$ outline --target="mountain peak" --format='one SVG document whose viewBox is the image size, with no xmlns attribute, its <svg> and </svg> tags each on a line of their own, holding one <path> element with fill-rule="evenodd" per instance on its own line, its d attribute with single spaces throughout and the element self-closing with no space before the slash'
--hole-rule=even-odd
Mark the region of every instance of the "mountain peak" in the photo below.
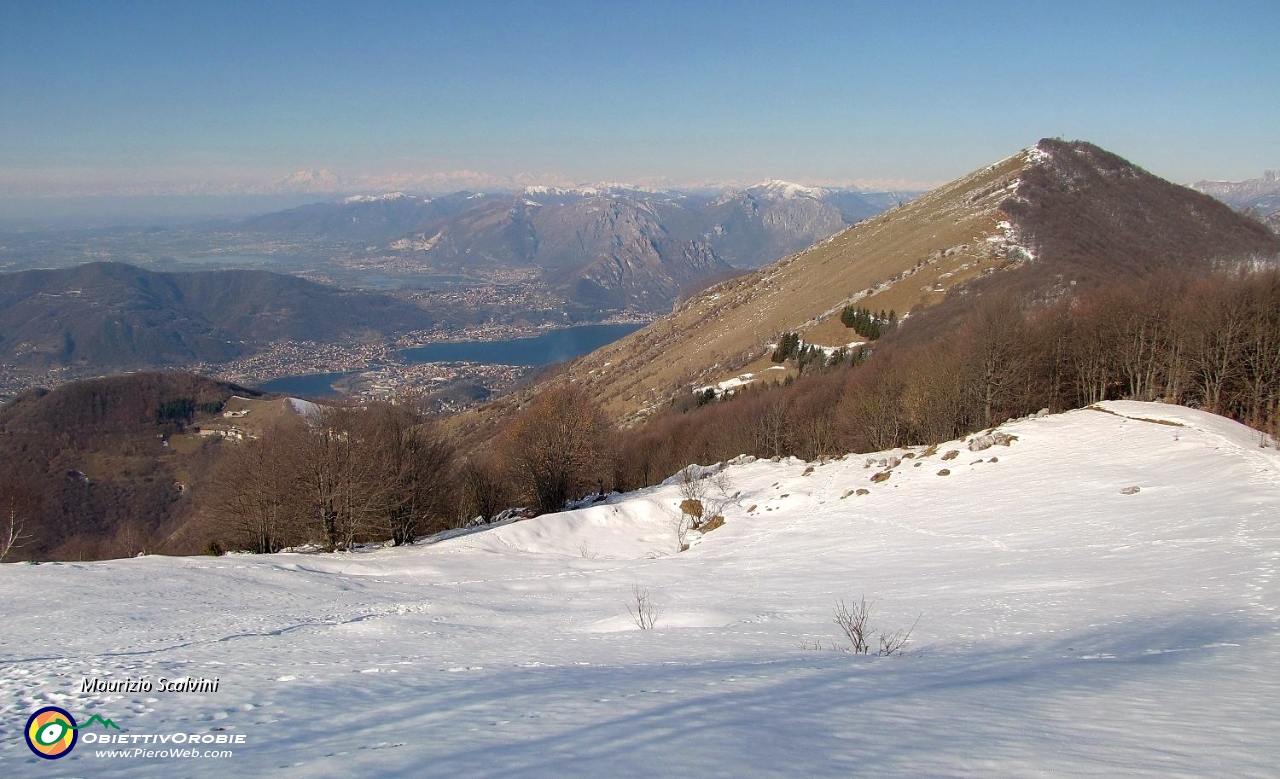
<svg viewBox="0 0 1280 779">
<path fill-rule="evenodd" d="M 338 201 L 343 204 L 379 202 L 407 199 L 411 197 L 402 192 L 391 192 L 380 195 L 357 195 L 348 197 Z"/>
<path fill-rule="evenodd" d="M 1141 278 L 1166 268 L 1203 268 L 1240 259 L 1280 257 L 1280 242 L 1267 229 L 1203 195 L 1176 186 L 1091 143 L 1047 139 L 877 216 L 870 217 L 800 252 L 694 296 L 662 321 L 581 359 L 570 371 L 621 420 L 634 420 L 670 404 L 675 388 L 705 386 L 768 367 L 769 344 L 783 332 L 798 332 L 807 343 L 838 347 L 851 340 L 838 315 L 848 305 L 900 312 L 956 300 L 948 311 L 960 310 L 970 297 L 955 290 L 1002 290 L 1033 297 L 1054 295 L 1074 285 L 1106 285 L 1117 279 Z M 772 219 L 789 219 L 789 207 L 807 199 L 755 204 Z M 782 182 L 763 182 L 757 191 L 788 191 Z"/>
<path fill-rule="evenodd" d="M 275 184 L 272 188 L 279 191 L 290 192 L 332 192 L 342 188 L 342 177 L 326 169 L 298 170 Z"/>
<path fill-rule="evenodd" d="M 812 187 L 776 179 L 767 179 L 747 188 L 747 192 L 754 195 L 765 195 L 783 199 L 807 198 L 814 199 L 820 199 L 829 193 L 823 188 Z"/>
</svg>

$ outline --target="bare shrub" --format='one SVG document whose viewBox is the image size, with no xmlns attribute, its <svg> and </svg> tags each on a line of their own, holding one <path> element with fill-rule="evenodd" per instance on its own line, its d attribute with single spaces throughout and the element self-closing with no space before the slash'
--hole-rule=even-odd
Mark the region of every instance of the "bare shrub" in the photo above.
<svg viewBox="0 0 1280 779">
<path fill-rule="evenodd" d="M 834 620 L 840 629 L 847 643 L 847 650 L 853 654 L 870 654 L 874 639 L 878 648 L 876 655 L 887 656 L 900 653 L 908 643 L 920 618 L 919 616 L 910 628 L 878 632 L 871 624 L 871 603 L 863 596 L 856 602 L 849 604 L 842 600 L 836 603 Z"/>
<path fill-rule="evenodd" d="M 689 544 L 687 540 L 689 531 L 693 528 L 693 518 L 688 514 L 682 511 L 677 513 L 672 514 L 671 524 L 676 536 L 675 544 L 677 553 L 685 551 L 689 548 Z"/>
<path fill-rule="evenodd" d="M 647 589 L 642 590 L 637 583 L 633 588 L 632 598 L 627 605 L 627 609 L 634 623 L 642 630 L 649 630 L 654 628 L 659 614 L 652 601 Z"/>
<path fill-rule="evenodd" d="M 919 616 L 909 629 L 899 629 L 893 632 L 882 632 L 879 637 L 879 648 L 878 655 L 883 656 L 889 656 L 900 653 L 908 643 L 915 628 L 919 621 Z"/>
<path fill-rule="evenodd" d="M 723 525 L 725 508 L 735 497 L 730 494 L 731 484 L 723 468 L 712 474 L 697 471 L 691 464 L 680 472 L 680 494 L 683 499 L 679 507 L 681 514 L 676 521 L 679 550 L 687 548 L 684 537 L 689 530 L 708 532 L 707 525 L 717 519 Z"/>
<path fill-rule="evenodd" d="M 868 654 L 870 646 L 870 641 L 873 631 L 869 624 L 871 604 L 867 602 L 864 596 L 851 607 L 842 600 L 836 604 L 834 620 L 848 641 L 852 654 Z"/>
</svg>

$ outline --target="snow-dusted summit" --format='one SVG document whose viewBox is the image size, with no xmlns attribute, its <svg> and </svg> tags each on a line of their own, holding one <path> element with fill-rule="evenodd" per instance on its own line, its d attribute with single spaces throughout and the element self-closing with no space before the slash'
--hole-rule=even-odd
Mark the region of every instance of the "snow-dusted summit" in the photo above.
<svg viewBox="0 0 1280 779">
<path fill-rule="evenodd" d="M 343 204 L 385 202 L 390 201 L 415 199 L 402 192 L 391 192 L 379 195 L 357 195 L 344 198 L 338 202 Z"/>
<path fill-rule="evenodd" d="M 753 195 L 784 199 L 806 198 L 819 200 L 830 194 L 829 190 L 823 188 L 806 186 L 790 182 L 774 179 L 769 179 L 748 187 L 745 191 Z"/>
</svg>

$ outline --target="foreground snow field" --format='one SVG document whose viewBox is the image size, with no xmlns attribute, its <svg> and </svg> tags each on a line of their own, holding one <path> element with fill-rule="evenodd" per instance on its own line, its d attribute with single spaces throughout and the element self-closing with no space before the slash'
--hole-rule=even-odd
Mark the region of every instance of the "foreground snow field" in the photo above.
<svg viewBox="0 0 1280 779">
<path fill-rule="evenodd" d="M 403 548 L 334 555 L 287 554 L 0 566 L 5 625 L 0 633 L 0 776 L 559 777 L 1262 777 L 1280 774 L 1280 455 L 1243 426 L 1201 412 L 1154 404 L 1119 403 L 1006 424 L 1012 443 L 973 452 L 961 441 L 901 461 L 885 482 L 871 482 L 888 453 L 817 464 L 760 461 L 727 466 L 727 523 L 678 554 L 672 520 L 682 497 L 675 483 L 610 499 L 609 503 Z M 230 757 L 98 757 L 87 733 L 117 733 L 91 725 L 69 755 L 53 762 L 35 757 L 21 737 L 28 715 L 52 703 L 85 723 L 93 714 L 116 721 L 126 734 L 244 734 Z M 864 596 L 874 601 L 873 623 L 888 630 L 918 624 L 904 656 L 855 656 L 826 648 L 838 639 L 833 606 Z M 190 678 L 219 679 L 217 692 L 81 693 L 84 680 Z M 626 609 L 637 584 L 658 608 L 655 630 L 639 630 Z"/>
</svg>

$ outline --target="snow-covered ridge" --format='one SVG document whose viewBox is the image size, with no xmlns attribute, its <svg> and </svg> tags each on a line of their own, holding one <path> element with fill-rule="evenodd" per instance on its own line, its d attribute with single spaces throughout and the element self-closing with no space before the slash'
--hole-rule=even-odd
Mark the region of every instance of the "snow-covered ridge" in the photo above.
<svg viewBox="0 0 1280 779">
<path fill-rule="evenodd" d="M 344 204 L 379 202 L 406 199 L 413 199 L 409 196 L 402 192 L 393 192 L 380 195 L 358 195 L 347 197 L 338 202 Z"/>
<path fill-rule="evenodd" d="M 821 199 L 830 193 L 827 189 L 816 187 L 811 187 L 776 179 L 767 179 L 747 188 L 746 191 L 752 194 L 771 196 L 780 199 L 791 199 L 800 198 Z"/>
<path fill-rule="evenodd" d="M 814 463 L 749 459 L 698 470 L 705 506 L 723 512 L 725 524 L 676 553 L 680 479 L 563 513 L 439 536 L 415 547 L 337 554 L 244 555 L 0 566 L 7 627 L 0 635 L 0 718 L 18 724 L 43 704 L 113 719 L 125 733 L 245 734 L 231 758 L 182 762 L 182 775 L 221 777 L 231 770 L 296 779 L 311 776 L 750 776 L 775 777 L 1272 776 L 1279 761 L 1280 555 L 1275 507 L 1280 504 L 1280 453 L 1253 430 L 1203 412 L 1160 404 L 1115 402 L 1088 409 L 1009 422 L 995 435 Z M 841 653 L 833 609 L 866 595 L 875 627 L 890 631 L 916 624 L 905 658 Z M 169 777 L 177 764 L 166 758 L 105 759 L 82 742 L 61 766 L 70 774 L 99 777 Z M 83 679 L 220 678 L 212 694 L 86 693 Z M 34 777 L 49 773 L 18 738 L 0 742 L 5 776 Z M 654 629 L 641 630 L 627 609 L 641 595 L 655 606 Z"/>
<path fill-rule="evenodd" d="M 596 197 L 617 193 L 672 194 L 666 189 L 615 182 L 605 182 L 600 184 L 569 187 L 562 187 L 539 185 L 526 186 L 520 190 L 520 194 L 531 196 L 540 195 L 561 196 Z"/>
</svg>

